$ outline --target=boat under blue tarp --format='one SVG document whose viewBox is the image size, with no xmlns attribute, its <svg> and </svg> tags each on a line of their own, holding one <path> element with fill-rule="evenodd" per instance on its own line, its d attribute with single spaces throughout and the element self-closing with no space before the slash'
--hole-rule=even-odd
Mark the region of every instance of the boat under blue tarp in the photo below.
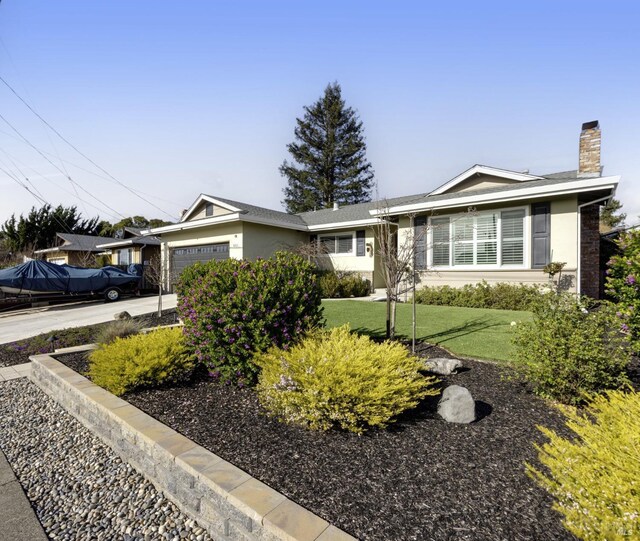
<svg viewBox="0 0 640 541">
<path fill-rule="evenodd" d="M 138 285 L 141 278 L 139 275 L 125 272 L 115 267 L 105 267 L 98 269 L 90 269 L 66 265 L 59 265 L 39 260 L 33 260 L 17 266 L 0 270 L 0 290 L 12 294 L 99 294 L 111 288 L 126 289 L 133 289 Z"/>
</svg>

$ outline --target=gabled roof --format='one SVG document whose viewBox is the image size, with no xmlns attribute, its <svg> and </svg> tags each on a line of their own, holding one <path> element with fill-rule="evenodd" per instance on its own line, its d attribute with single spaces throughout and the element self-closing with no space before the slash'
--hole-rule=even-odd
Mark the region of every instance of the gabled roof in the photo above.
<svg viewBox="0 0 640 541">
<path fill-rule="evenodd" d="M 82 235 L 66 233 L 56 233 L 57 237 L 62 240 L 62 244 L 58 246 L 35 251 L 34 253 L 67 252 L 81 251 L 86 252 L 98 252 L 102 251 L 97 245 L 109 241 L 115 241 L 119 240 L 111 237 L 103 237 L 86 235 Z"/>
<path fill-rule="evenodd" d="M 103 249 L 110 249 L 136 245 L 137 246 L 157 246 L 161 244 L 161 240 L 157 237 L 149 235 L 142 235 L 137 237 L 122 239 L 117 239 L 114 241 L 107 239 L 109 241 L 102 244 L 98 244 L 96 248 Z"/>
<path fill-rule="evenodd" d="M 518 172 L 477 164 L 475 164 L 464 172 L 438 187 L 429 194 L 434 195 L 438 195 L 446 192 L 477 174 L 489 175 L 507 180 L 523 182 L 521 181 L 538 180 L 543 177 L 528 174 L 523 172 Z"/>
</svg>

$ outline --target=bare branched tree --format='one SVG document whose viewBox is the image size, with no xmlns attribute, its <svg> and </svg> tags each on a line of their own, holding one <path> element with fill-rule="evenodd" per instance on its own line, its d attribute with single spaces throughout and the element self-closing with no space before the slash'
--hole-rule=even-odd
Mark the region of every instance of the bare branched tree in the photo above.
<svg viewBox="0 0 640 541">
<path fill-rule="evenodd" d="M 400 239 L 398 218 L 390 216 L 386 205 L 379 209 L 380 223 L 374 227 L 374 231 L 377 253 L 380 258 L 380 264 L 386 289 L 386 337 L 392 340 L 395 336 L 396 326 L 397 302 L 402 292 L 402 285 L 412 288 L 415 294 L 416 271 L 416 258 L 419 249 L 426 250 L 426 238 L 427 228 L 426 224 L 416 227 L 414 214 L 407 215 L 409 219 L 409 225 Z M 415 341 L 415 321 L 414 324 L 413 341 Z"/>
</svg>

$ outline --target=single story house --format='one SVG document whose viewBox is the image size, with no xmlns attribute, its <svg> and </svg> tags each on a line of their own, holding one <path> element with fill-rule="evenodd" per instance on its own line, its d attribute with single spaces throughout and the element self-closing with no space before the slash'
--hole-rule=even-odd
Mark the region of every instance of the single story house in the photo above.
<svg viewBox="0 0 640 541">
<path fill-rule="evenodd" d="M 140 264 L 148 266 L 160 255 L 160 239 L 151 235 L 144 235 L 141 228 L 125 227 L 118 231 L 115 238 L 102 238 L 102 242 L 97 244 L 97 248 L 101 249 L 110 255 L 112 265 L 119 265 Z"/>
<path fill-rule="evenodd" d="M 566 289 L 595 297 L 599 296 L 599 208 L 615 195 L 620 176 L 603 176 L 600 160 L 601 133 L 598 121 L 583 124 L 579 144 L 578 170 L 539 175 L 476 164 L 430 192 L 373 202 L 292 214 L 203 194 L 196 199 L 177 224 L 154 228 L 146 232 L 160 237 L 166 283 L 172 284 L 183 269 L 194 262 L 214 259 L 267 257 L 279 249 L 290 249 L 303 245 L 318 247 L 316 259 L 322 266 L 345 271 L 354 271 L 371 280 L 375 288 L 384 287 L 374 229 L 385 220 L 397 227 L 397 245 L 413 237 L 416 249 L 415 266 L 420 272 L 422 284 L 459 286 L 479 282 L 546 283 L 549 277 L 541 270 L 552 261 L 565 263 L 563 278 Z"/>
<path fill-rule="evenodd" d="M 65 264 L 77 266 L 91 266 L 95 261 L 96 256 L 103 254 L 104 250 L 97 245 L 109 241 L 115 241 L 116 239 L 87 235 L 82 235 L 66 233 L 56 233 L 56 245 L 49 248 L 34 251 L 34 255 L 40 256 L 50 263 L 59 264 Z"/>
</svg>

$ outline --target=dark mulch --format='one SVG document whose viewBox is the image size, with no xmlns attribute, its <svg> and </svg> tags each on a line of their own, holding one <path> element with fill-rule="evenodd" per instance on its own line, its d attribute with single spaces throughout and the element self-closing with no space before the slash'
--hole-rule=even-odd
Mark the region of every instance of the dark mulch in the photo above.
<svg viewBox="0 0 640 541">
<path fill-rule="evenodd" d="M 0 367 L 16 365 L 28 362 L 30 355 L 52 352 L 54 348 L 60 348 L 81 345 L 93 342 L 97 331 L 111 322 L 107 322 L 94 325 L 53 331 L 30 338 L 5 344 L 0 344 Z M 176 309 L 169 309 L 162 312 L 162 317 L 158 318 L 156 312 L 132 317 L 137 320 L 144 326 L 150 327 L 175 323 L 177 319 Z"/>
<path fill-rule="evenodd" d="M 281 424 L 264 416 L 252 390 L 217 384 L 203 378 L 184 386 L 134 392 L 124 397 L 133 404 L 241 468 L 361 540 L 567 540 L 575 539 L 562 528 L 560 515 L 551 509 L 552 499 L 525 475 L 523 462 L 537 460 L 533 443 L 545 440 L 535 425 L 541 424 L 566 434 L 562 416 L 547 403 L 535 397 L 521 383 L 503 379 L 501 368 L 495 364 L 464 360 L 466 370 L 443 381 L 443 385 L 455 383 L 467 387 L 478 402 L 479 420 L 471 425 L 452 425 L 441 420 L 435 413 L 437 398 L 429 399 L 385 430 L 374 430 L 361 437 L 336 430 L 320 433 Z M 82 355 L 67 355 L 59 359 L 74 368 L 84 371 Z M 438 348 L 421 343 L 419 350 L 424 356 L 451 356 Z"/>
</svg>

